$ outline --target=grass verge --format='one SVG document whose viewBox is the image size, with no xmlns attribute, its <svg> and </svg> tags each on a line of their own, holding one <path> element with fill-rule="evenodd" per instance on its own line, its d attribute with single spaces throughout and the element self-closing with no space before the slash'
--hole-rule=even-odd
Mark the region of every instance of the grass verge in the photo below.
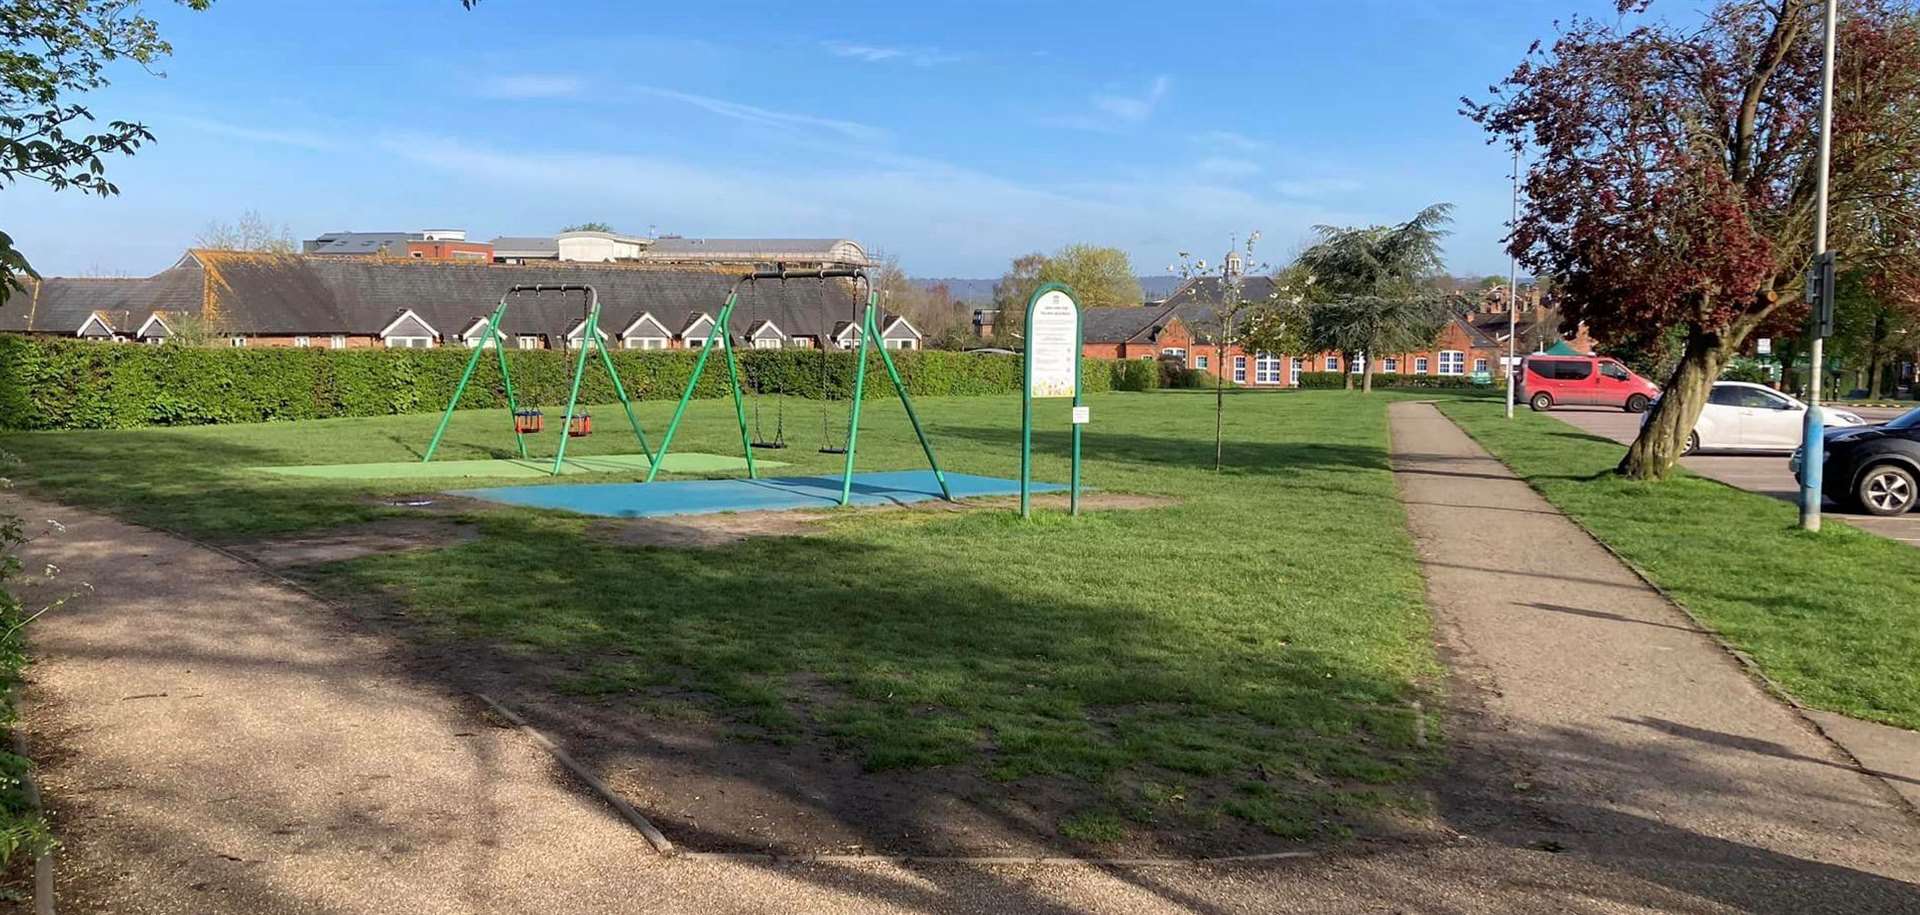
<svg viewBox="0 0 1920 915">
<path fill-rule="evenodd" d="M 0 869 L 6 868 L 17 856 L 34 857 L 51 848 L 54 841 L 41 811 L 32 803 L 26 787 L 32 761 L 13 752 L 13 730 L 17 720 L 15 697 L 26 662 L 23 630 L 26 622 L 21 605 L 8 586 L 9 581 L 16 578 L 22 567 L 16 550 L 24 542 L 20 519 L 12 515 L 0 514 Z"/>
<path fill-rule="evenodd" d="M 1684 473 L 1664 483 L 1639 483 L 1611 475 L 1623 446 L 1579 431 L 1548 416 L 1523 412 L 1508 423 L 1497 404 L 1442 403 L 1441 410 L 1563 511 L 1625 557 L 1733 645 L 1751 656 L 1768 676 L 1809 706 L 1912 729 L 1920 729 L 1920 550 L 1835 522 L 1816 535 L 1799 530 L 1794 505 Z"/>
<path fill-rule="evenodd" d="M 1417 740 L 1413 702 L 1437 679 L 1419 573 L 1388 463 L 1385 398 L 1334 391 L 1230 400 L 1224 469 L 1214 471 L 1212 400 L 1175 394 L 1096 394 L 1085 442 L 1087 486 L 1169 497 L 1168 508 L 1020 520 L 1011 512 L 848 512 L 806 536 L 755 539 L 722 549 L 686 550 L 611 543 L 580 516 L 504 508 L 473 511 L 481 536 L 451 548 L 385 554 L 320 569 L 321 586 L 348 599 L 373 593 L 395 603 L 420 638 L 484 645 L 511 655 L 564 659 L 575 699 L 718 718 L 733 738 L 775 745 L 828 744 L 872 772 L 952 767 L 998 783 L 1013 797 L 1078 785 L 1058 824 L 1066 837 L 1104 843 L 1135 829 L 1185 829 L 1223 819 L 1291 838 L 1340 833 L 1356 820 L 1419 803 L 1409 785 L 1438 755 Z M 393 515 L 383 498 L 420 492 L 420 480 L 389 485 L 276 477 L 247 469 L 268 464 L 407 460 L 428 440 L 436 417 L 419 415 L 243 426 L 23 434 L 0 442 L 29 458 L 26 480 L 50 497 L 224 542 Z M 930 398 L 916 403 L 948 470 L 1005 477 L 1018 473 L 1021 407 L 1015 398 Z M 898 402 L 868 404 L 858 451 L 862 470 L 925 466 Z M 815 453 L 822 404 L 786 403 L 787 474 L 835 472 L 840 458 Z M 697 401 L 675 448 L 730 454 L 740 441 L 729 403 Z M 461 414 L 443 448 L 445 458 L 503 457 L 512 440 L 497 414 Z M 1067 404 L 1048 402 L 1035 422 L 1036 479 L 1066 479 Z M 636 450 L 615 409 L 599 409 L 600 432 L 569 447 L 572 455 Z M 642 422 L 657 433 L 672 405 L 641 404 Z M 783 409 L 770 400 L 758 406 L 768 429 Z"/>
</svg>

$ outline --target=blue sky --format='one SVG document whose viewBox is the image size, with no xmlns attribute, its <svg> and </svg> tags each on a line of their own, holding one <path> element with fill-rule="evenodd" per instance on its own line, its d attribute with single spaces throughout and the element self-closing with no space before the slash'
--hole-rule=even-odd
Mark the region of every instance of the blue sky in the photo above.
<svg viewBox="0 0 1920 915">
<path fill-rule="evenodd" d="M 722 236 L 847 236 L 897 256 L 915 276 L 998 276 L 1013 255 L 1082 241 L 1122 247 L 1142 273 L 1158 273 L 1184 249 L 1218 256 L 1232 233 L 1262 229 L 1264 258 L 1284 262 L 1316 224 L 1388 223 L 1441 200 L 1460 207 L 1448 265 L 1457 273 L 1503 273 L 1508 161 L 1457 111 L 1460 94 L 1480 95 L 1568 12 L 1607 13 L 1611 0 L 1361 0 L 1210 4 L 1094 2 L 813 3 L 800 15 L 788 4 L 486 0 L 471 13 L 452 0 L 331 0 L 325 4 L 221 0 L 205 14 L 149 3 L 176 51 L 159 78 L 129 67 L 91 101 L 99 117 L 144 120 L 160 141 L 109 170 L 124 194 L 104 201 L 22 185 L 0 190 L 1 222 L 45 274 L 144 274 L 167 266 L 208 222 L 256 209 L 304 238 L 326 231 L 466 227 L 475 237 L 552 232 L 570 221 L 605 220 L 626 231 Z"/>
</svg>

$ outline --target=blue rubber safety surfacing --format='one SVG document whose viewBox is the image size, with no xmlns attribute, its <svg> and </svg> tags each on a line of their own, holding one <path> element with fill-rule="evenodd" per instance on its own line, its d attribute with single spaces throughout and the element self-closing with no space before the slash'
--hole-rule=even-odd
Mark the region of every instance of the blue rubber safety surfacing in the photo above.
<svg viewBox="0 0 1920 915">
<path fill-rule="evenodd" d="M 518 506 L 560 510 L 605 517 L 647 517 L 728 512 L 773 511 L 834 507 L 839 501 L 843 479 L 837 474 L 806 477 L 676 481 L 644 483 L 565 484 L 460 490 L 451 494 Z M 941 498 L 940 486 L 932 471 L 910 471 L 859 473 L 854 476 L 850 505 L 899 505 Z M 953 498 L 1018 495 L 1018 480 L 949 473 L 946 477 Z M 1031 492 L 1052 492 L 1067 489 L 1060 484 L 1032 483 Z"/>
</svg>

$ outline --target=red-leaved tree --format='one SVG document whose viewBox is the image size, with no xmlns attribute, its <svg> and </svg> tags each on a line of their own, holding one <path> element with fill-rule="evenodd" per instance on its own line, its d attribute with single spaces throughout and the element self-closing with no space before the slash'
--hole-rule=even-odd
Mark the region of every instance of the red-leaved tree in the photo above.
<svg viewBox="0 0 1920 915">
<path fill-rule="evenodd" d="M 1583 321 L 1600 341 L 1644 340 L 1677 326 L 1685 330 L 1685 350 L 1648 422 L 1620 464 L 1620 473 L 1642 479 L 1668 475 L 1701 411 L 1712 382 L 1750 333 L 1790 328 L 1805 317 L 1802 277 L 1813 253 L 1823 0 L 1718 0 L 1699 25 L 1685 28 L 1646 17 L 1651 0 L 1619 0 L 1620 20 L 1573 19 L 1550 48 L 1537 44 L 1485 103 L 1464 98 L 1464 112 L 1499 140 L 1534 153 L 1525 178 L 1526 204 L 1509 246 L 1535 273 L 1554 279 L 1569 326 Z M 1869 267 L 1888 288 L 1912 289 L 1920 279 L 1920 252 L 1911 243 L 1920 222 L 1920 14 L 1911 0 L 1841 0 L 1832 156 L 1830 245 L 1844 265 Z"/>
</svg>

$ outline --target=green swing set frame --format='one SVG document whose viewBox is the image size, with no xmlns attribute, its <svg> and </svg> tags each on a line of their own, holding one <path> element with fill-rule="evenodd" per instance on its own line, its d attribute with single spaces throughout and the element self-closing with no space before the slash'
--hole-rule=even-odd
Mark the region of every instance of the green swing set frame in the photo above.
<svg viewBox="0 0 1920 915">
<path fill-rule="evenodd" d="M 431 462 L 457 408 L 485 351 L 491 347 L 496 353 L 519 454 L 522 460 L 530 459 L 526 441 L 518 420 L 519 411 L 505 350 L 505 336 L 500 329 L 511 299 L 523 293 L 584 293 L 585 301 L 579 353 L 576 359 L 561 437 L 550 471 L 552 475 L 561 475 L 590 351 L 598 353 L 600 362 L 608 374 L 642 451 L 647 455 L 652 470 L 657 470 L 658 462 L 634 413 L 632 402 L 606 349 L 599 326 L 601 308 L 596 289 L 588 284 L 521 284 L 512 286 L 502 295 L 496 308 L 486 321 L 486 336 L 477 343 L 421 462 Z"/>
<path fill-rule="evenodd" d="M 823 282 L 843 277 L 865 285 L 867 294 L 861 320 L 854 387 L 849 413 L 839 505 L 846 506 L 850 503 L 869 350 L 877 349 L 946 501 L 954 501 L 948 483 L 898 370 L 886 347 L 872 345 L 880 337 L 877 323 L 878 295 L 864 267 L 847 266 L 795 271 L 778 265 L 771 269 L 757 269 L 741 276 L 732 286 L 702 348 L 690 378 L 664 434 L 657 458 L 653 458 L 645 482 L 652 482 L 659 471 L 716 344 L 724 351 L 733 401 L 749 478 L 759 479 L 747 420 L 738 362 L 733 346 L 730 322 L 742 285 L 763 280 L 816 279 Z M 823 349 L 827 341 L 823 339 L 818 343 Z"/>
</svg>

